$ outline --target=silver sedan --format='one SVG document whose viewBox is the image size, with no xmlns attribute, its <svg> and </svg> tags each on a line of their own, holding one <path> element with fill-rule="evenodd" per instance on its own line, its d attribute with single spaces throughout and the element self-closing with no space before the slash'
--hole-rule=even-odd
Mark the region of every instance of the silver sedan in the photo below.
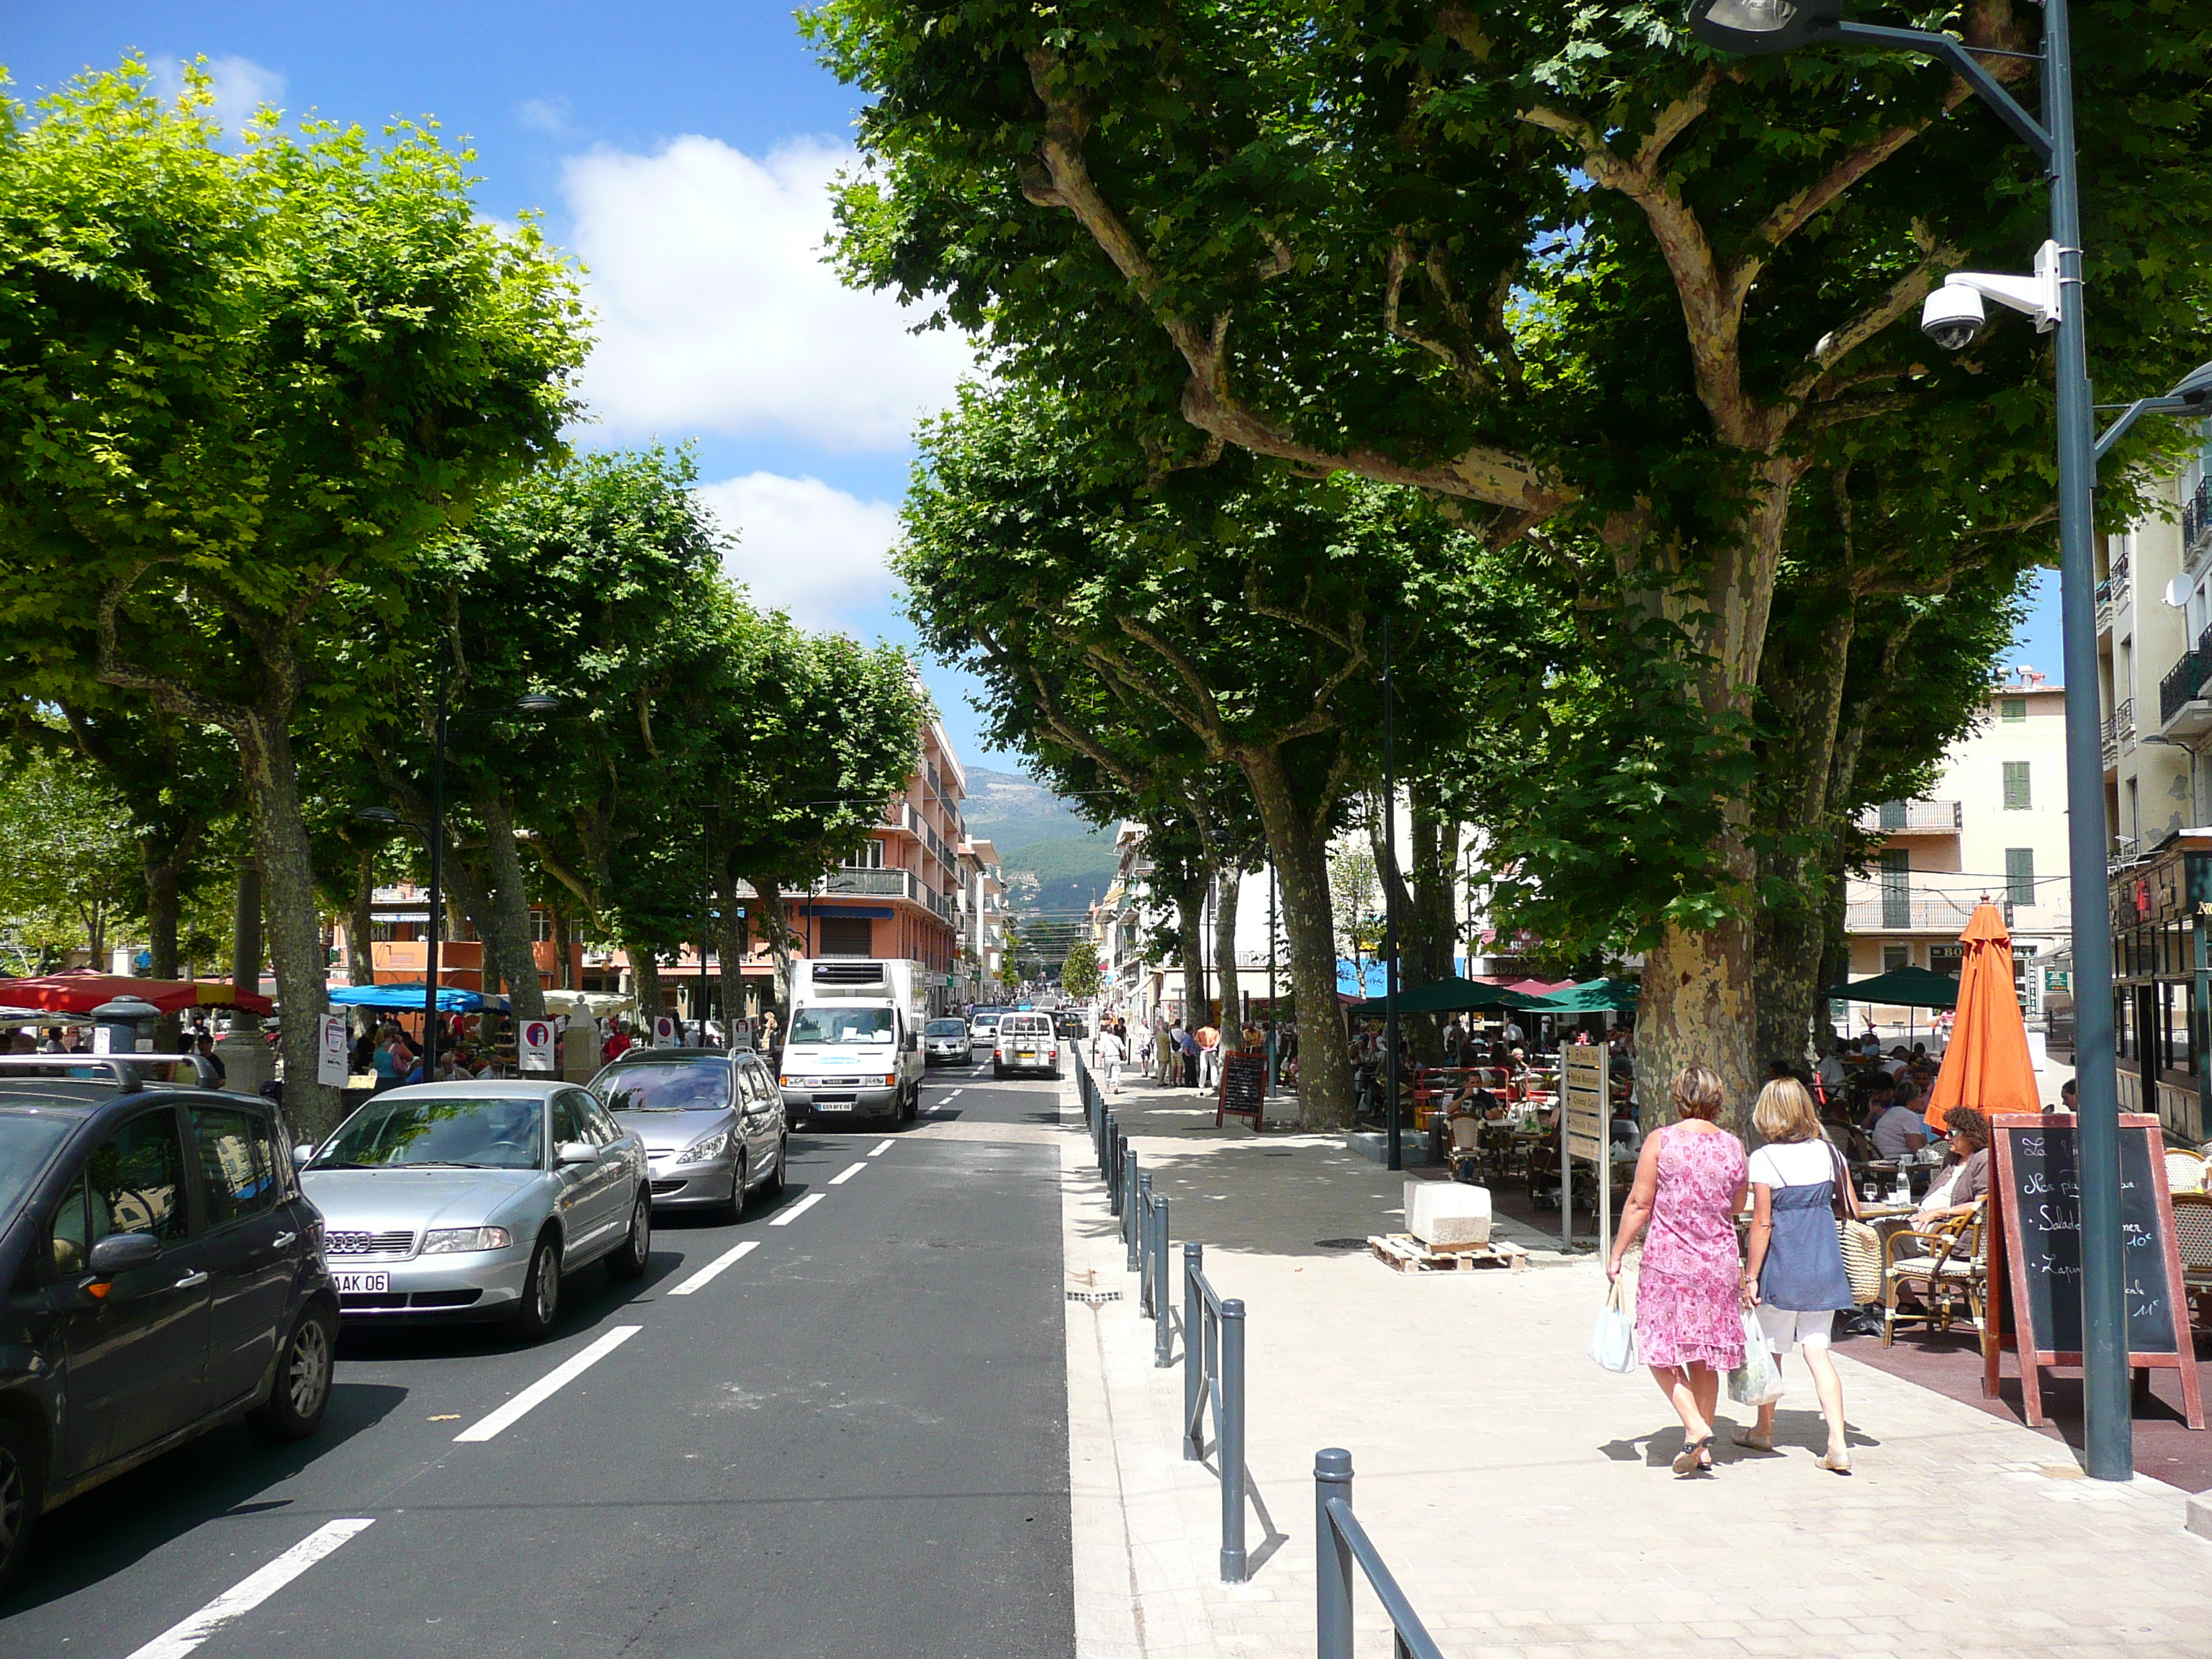
<svg viewBox="0 0 2212 1659">
<path fill-rule="evenodd" d="M 604 1067 L 589 1086 L 622 1126 L 640 1134 L 647 1150 L 653 1202 L 659 1209 L 710 1208 L 735 1221 L 754 1189 L 775 1197 L 784 1189 L 788 1139 L 787 1117 L 776 1078 L 756 1054 L 689 1048 L 632 1049 Z"/>
<path fill-rule="evenodd" d="M 303 1148 L 302 1190 L 325 1218 L 325 1249 L 344 1319 L 439 1316 L 508 1318 L 527 1336 L 546 1334 L 558 1316 L 563 1277 L 603 1257 L 617 1277 L 640 1278 L 648 1264 L 651 1207 L 645 1149 L 586 1089 L 557 1080 L 484 1080 L 403 1087 L 378 1095 L 351 1115 L 319 1148 Z"/>
</svg>

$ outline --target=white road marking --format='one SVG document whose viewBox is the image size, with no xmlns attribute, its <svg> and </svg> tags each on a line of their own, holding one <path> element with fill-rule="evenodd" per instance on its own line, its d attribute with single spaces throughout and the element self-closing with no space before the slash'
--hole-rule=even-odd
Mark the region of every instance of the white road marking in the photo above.
<svg viewBox="0 0 2212 1659">
<path fill-rule="evenodd" d="M 828 1184 L 832 1185 L 842 1184 L 850 1180 L 867 1166 L 865 1162 L 858 1162 L 850 1165 L 844 1170 L 830 1179 Z"/>
<path fill-rule="evenodd" d="M 632 1325 L 612 1328 L 602 1337 L 455 1437 L 456 1443 L 489 1441 L 635 1335 L 643 1328 Z"/>
<path fill-rule="evenodd" d="M 896 1143 L 891 1139 L 884 1139 L 866 1155 L 871 1158 L 876 1157 L 890 1149 Z"/>
<path fill-rule="evenodd" d="M 738 1261 L 758 1248 L 758 1240 L 750 1240 L 740 1243 L 712 1261 L 667 1293 L 672 1296 L 689 1295 L 702 1288 Z"/>
<path fill-rule="evenodd" d="M 228 1624 L 256 1607 L 374 1522 L 370 1518 L 331 1521 L 185 1620 L 135 1650 L 129 1659 L 182 1659 Z"/>
<path fill-rule="evenodd" d="M 788 1224 L 811 1208 L 823 1200 L 825 1194 L 817 1193 L 805 1197 L 787 1210 L 771 1218 L 769 1224 L 772 1226 L 781 1226 Z"/>
</svg>

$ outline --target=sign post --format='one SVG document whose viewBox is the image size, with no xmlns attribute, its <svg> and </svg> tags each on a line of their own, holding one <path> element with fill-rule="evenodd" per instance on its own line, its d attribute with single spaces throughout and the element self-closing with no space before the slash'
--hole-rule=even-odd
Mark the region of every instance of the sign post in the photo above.
<svg viewBox="0 0 2212 1659">
<path fill-rule="evenodd" d="M 551 1020 L 541 1019 L 524 1020 L 518 1029 L 519 1067 L 525 1073 L 553 1073 L 556 1068 L 555 1030 Z"/>
<path fill-rule="evenodd" d="M 1610 1166 L 1605 1050 L 1597 1047 L 1567 1044 L 1561 1048 L 1561 1095 L 1562 1112 L 1561 1200 L 1564 1249 L 1572 1251 L 1571 1161 L 1578 1156 L 1592 1160 L 1599 1185 L 1598 1244 L 1601 1251 L 1608 1240 L 1610 1212 L 1609 1193 Z"/>
<path fill-rule="evenodd" d="M 317 1016 L 319 1030 L 317 1081 L 319 1085 L 343 1088 L 349 1082 L 350 1071 L 345 1018 L 337 1013 L 324 1013 Z"/>
</svg>

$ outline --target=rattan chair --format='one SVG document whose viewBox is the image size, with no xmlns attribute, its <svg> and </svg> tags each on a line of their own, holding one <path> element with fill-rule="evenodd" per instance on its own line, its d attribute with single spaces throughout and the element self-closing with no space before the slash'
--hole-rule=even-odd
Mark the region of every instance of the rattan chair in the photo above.
<svg viewBox="0 0 2212 1659">
<path fill-rule="evenodd" d="M 1961 1300 L 1976 1330 L 1982 1331 L 1988 1266 L 1983 1200 L 1977 1200 L 1973 1214 L 1928 1231 L 1903 1230 L 1892 1233 L 1885 1242 L 1882 1294 L 1882 1345 L 1888 1347 L 1899 1322 L 1917 1321 L 1927 1329 L 1948 1332 Z M 1918 1309 L 1899 1308 L 1899 1296 L 1909 1289 L 1920 1301 Z"/>
<path fill-rule="evenodd" d="M 2172 1195 L 2175 1239 L 2184 1276 L 2184 1290 L 2197 1324 L 2207 1324 L 2207 1300 L 2212 1300 L 2212 1194 L 2201 1191 L 2176 1191 Z"/>
<path fill-rule="evenodd" d="M 2183 1148 L 2169 1147 L 2165 1150 L 2165 1168 L 2169 1191 L 2174 1194 L 2205 1191 L 2208 1165 L 2203 1153 Z"/>
</svg>

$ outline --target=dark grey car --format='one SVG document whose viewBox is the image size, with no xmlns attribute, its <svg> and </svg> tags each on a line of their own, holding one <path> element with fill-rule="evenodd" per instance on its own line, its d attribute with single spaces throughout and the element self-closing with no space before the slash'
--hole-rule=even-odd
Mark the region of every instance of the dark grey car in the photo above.
<svg viewBox="0 0 2212 1659">
<path fill-rule="evenodd" d="M 687 1048 L 632 1049 L 605 1066 L 589 1086 L 623 1127 L 635 1133 L 646 1145 L 653 1206 L 664 1209 L 711 1208 L 735 1220 L 753 1189 L 779 1194 L 784 1185 L 788 1134 L 781 1091 L 763 1060 L 753 1053 Z"/>
</svg>

